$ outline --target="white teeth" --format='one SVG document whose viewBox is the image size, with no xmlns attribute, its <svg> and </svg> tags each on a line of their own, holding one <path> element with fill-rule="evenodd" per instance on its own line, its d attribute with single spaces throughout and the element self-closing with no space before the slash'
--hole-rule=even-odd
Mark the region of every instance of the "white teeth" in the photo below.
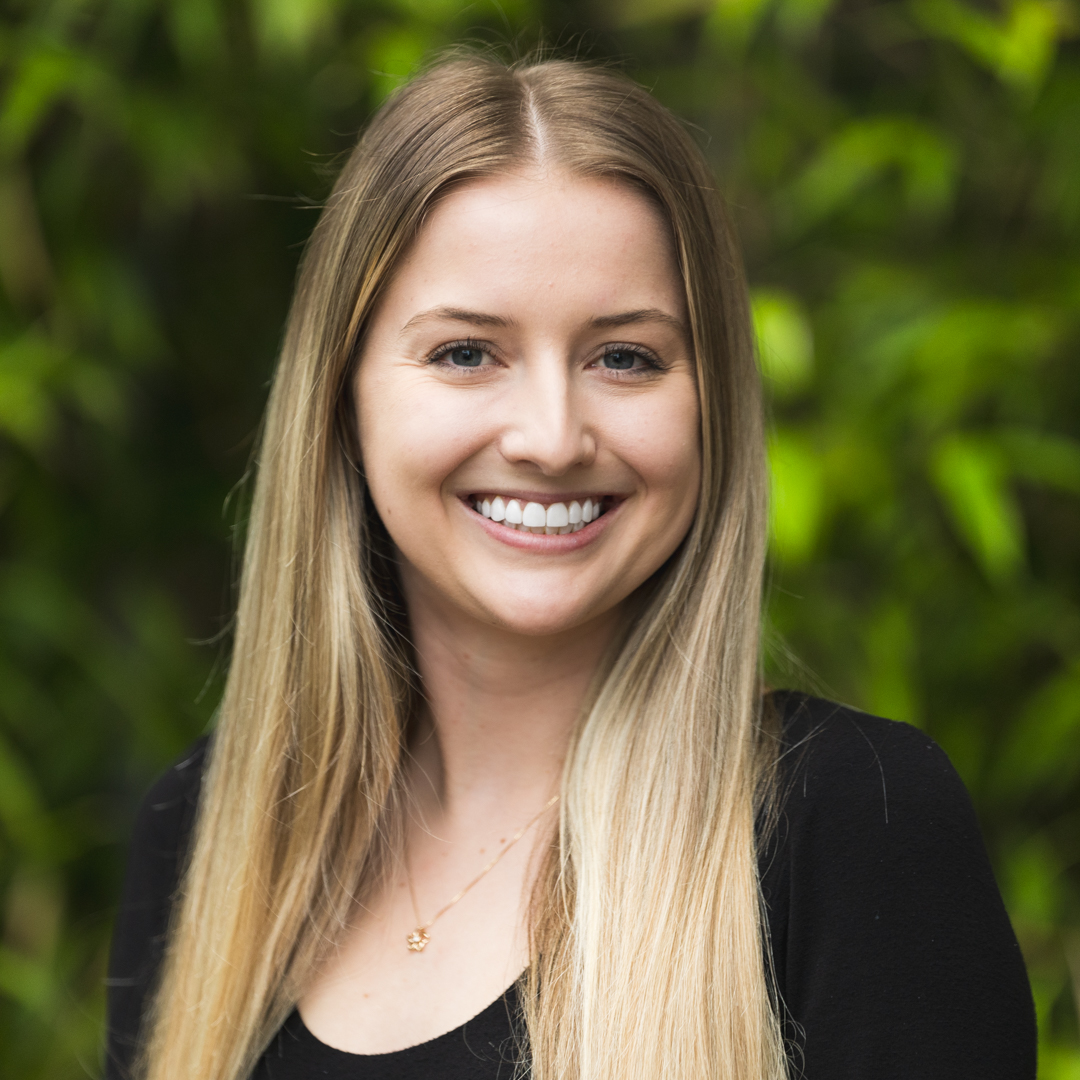
<svg viewBox="0 0 1080 1080">
<path fill-rule="evenodd" d="M 569 523 L 569 515 L 565 503 L 559 502 L 551 505 L 547 508 L 546 515 L 546 525 L 550 528 L 561 528 Z"/>
<path fill-rule="evenodd" d="M 583 503 L 575 499 L 569 503 L 557 502 L 546 507 L 539 502 L 514 499 L 488 495 L 471 497 L 469 501 L 471 506 L 484 517 L 519 531 L 542 535 L 566 535 L 579 531 L 604 513 L 605 507 L 601 499 L 586 498 Z"/>
<path fill-rule="evenodd" d="M 541 504 L 534 502 L 528 502 L 523 509 L 522 522 L 529 527 L 534 528 L 538 526 L 542 527 L 546 525 L 546 514 L 544 508 Z"/>
</svg>

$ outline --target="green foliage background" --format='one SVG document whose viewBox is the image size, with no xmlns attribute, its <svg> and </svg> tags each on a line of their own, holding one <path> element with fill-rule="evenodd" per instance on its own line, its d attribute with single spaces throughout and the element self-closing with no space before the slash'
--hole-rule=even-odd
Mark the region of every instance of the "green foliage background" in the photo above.
<svg viewBox="0 0 1080 1080">
<path fill-rule="evenodd" d="M 559 45 L 579 55 L 613 57 L 695 125 L 727 191 L 744 242 L 773 414 L 774 522 L 769 663 L 773 682 L 803 686 L 926 728 L 948 751 L 974 796 L 1037 993 L 1044 1080 L 1080 1079 L 1080 376 L 1080 57 L 1076 0 L 624 0 L 476 0 L 7 0 L 0 12 L 0 554 L 0 1075 L 23 1080 L 98 1075 L 107 943 L 133 811 L 152 776 L 208 724 L 220 689 L 223 646 L 205 643 L 225 630 L 231 602 L 228 495 L 244 474 L 300 251 L 340 156 L 373 108 L 432 50 L 461 39 Z"/>
</svg>

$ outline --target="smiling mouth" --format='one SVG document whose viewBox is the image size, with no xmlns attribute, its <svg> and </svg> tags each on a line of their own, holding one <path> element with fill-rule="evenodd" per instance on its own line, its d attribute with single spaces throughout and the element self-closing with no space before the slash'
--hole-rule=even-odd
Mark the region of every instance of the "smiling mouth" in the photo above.
<svg viewBox="0 0 1080 1080">
<path fill-rule="evenodd" d="M 565 535 L 579 531 L 606 512 L 614 503 L 613 497 L 601 495 L 589 497 L 581 501 L 543 503 L 518 499 L 491 493 L 477 493 L 469 496 L 468 502 L 477 513 L 510 529 L 542 535 Z"/>
</svg>

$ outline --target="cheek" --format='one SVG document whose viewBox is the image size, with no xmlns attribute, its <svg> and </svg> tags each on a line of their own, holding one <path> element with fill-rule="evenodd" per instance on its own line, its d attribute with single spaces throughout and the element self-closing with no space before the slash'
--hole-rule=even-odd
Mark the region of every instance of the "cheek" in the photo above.
<svg viewBox="0 0 1080 1080">
<path fill-rule="evenodd" d="M 479 425 L 438 400 L 439 396 L 414 385 L 408 380 L 376 377 L 357 379 L 359 442 L 364 472 L 373 497 L 381 513 L 386 514 L 406 500 L 412 503 L 425 496 L 438 496 L 443 482 L 457 466 L 474 451 Z"/>
<path fill-rule="evenodd" d="M 662 400 L 648 402 L 621 426 L 620 437 L 624 456 L 645 483 L 650 495 L 661 498 L 673 509 L 688 503 L 697 505 L 701 463 L 699 406 L 695 387 L 691 384 L 677 389 Z"/>
</svg>

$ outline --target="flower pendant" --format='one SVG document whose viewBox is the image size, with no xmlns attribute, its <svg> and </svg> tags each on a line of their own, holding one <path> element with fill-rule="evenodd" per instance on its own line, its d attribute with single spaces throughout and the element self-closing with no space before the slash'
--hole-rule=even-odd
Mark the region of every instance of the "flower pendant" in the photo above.
<svg viewBox="0 0 1080 1080">
<path fill-rule="evenodd" d="M 424 928 L 418 927 L 411 933 L 406 938 L 408 950 L 414 952 L 419 952 L 423 951 L 430 939 L 429 935 Z"/>
</svg>

